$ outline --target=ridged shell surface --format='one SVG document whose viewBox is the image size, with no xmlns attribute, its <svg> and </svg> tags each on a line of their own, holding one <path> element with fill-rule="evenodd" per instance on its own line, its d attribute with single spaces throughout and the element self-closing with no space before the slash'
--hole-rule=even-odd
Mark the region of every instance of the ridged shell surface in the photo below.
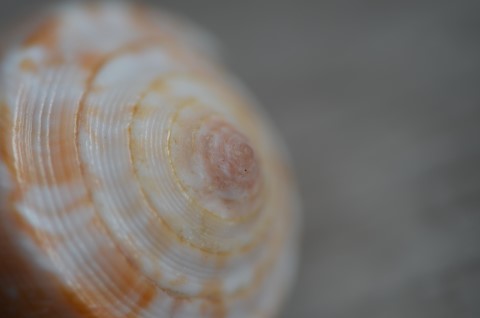
<svg viewBox="0 0 480 318">
<path fill-rule="evenodd" d="M 6 48 L 1 63 L 0 121 L 0 317 L 271 317 L 276 314 L 293 277 L 297 252 L 298 200 L 286 153 L 272 126 L 238 82 L 224 71 L 217 61 L 210 38 L 198 29 L 167 14 L 124 4 L 101 4 L 85 6 L 69 5 L 49 11 Z"/>
</svg>

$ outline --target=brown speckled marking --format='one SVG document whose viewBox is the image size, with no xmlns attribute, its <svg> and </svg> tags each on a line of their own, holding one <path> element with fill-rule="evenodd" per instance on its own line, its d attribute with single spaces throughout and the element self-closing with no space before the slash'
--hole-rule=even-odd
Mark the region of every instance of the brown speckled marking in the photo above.
<svg viewBox="0 0 480 318">
<path fill-rule="evenodd" d="M 73 289 L 66 285 L 60 284 L 59 289 L 69 307 L 73 310 L 82 318 L 109 318 L 113 316 L 108 313 L 106 309 L 102 306 L 86 305 L 84 297 L 87 295 L 93 295 L 96 293 L 92 290 L 87 290 L 85 287 L 81 290 L 77 290 Z"/>
<path fill-rule="evenodd" d="M 78 198 L 69 204 L 65 207 L 64 211 L 58 211 L 60 212 L 59 215 L 61 216 L 69 214 L 73 212 L 82 207 L 88 207 L 91 203 L 88 196 L 86 195 L 85 195 Z"/>
<path fill-rule="evenodd" d="M 223 298 L 222 295 L 224 295 L 221 282 L 218 280 L 212 280 L 205 284 L 204 285 L 200 293 L 202 296 L 212 300 L 217 301 L 221 298 Z"/>
<path fill-rule="evenodd" d="M 73 130 L 75 118 L 66 114 L 55 124 L 52 121 L 52 125 L 49 131 L 48 149 L 51 160 L 51 166 L 53 167 L 54 181 L 56 184 L 68 182 L 72 182 L 79 179 L 80 176 L 78 167 L 76 163 L 77 153 L 76 145 L 71 141 L 74 140 L 74 132 Z"/>
<path fill-rule="evenodd" d="M 210 308 L 212 318 L 222 318 L 226 317 L 227 311 L 225 303 L 225 294 L 222 289 L 220 281 L 214 281 L 204 286 L 202 291 L 202 295 L 205 295 L 210 302 L 211 303 Z"/>
<path fill-rule="evenodd" d="M 170 286 L 174 287 L 173 288 L 181 286 L 187 283 L 187 277 L 183 275 L 179 275 L 179 276 L 172 280 L 171 280 L 168 282 Z"/>
<path fill-rule="evenodd" d="M 169 74 L 165 75 L 160 78 L 155 79 L 152 83 L 151 85 L 151 89 L 159 93 L 165 92 L 168 87 L 166 80 L 168 79 L 168 75 Z"/>
<path fill-rule="evenodd" d="M 144 285 L 144 289 L 139 293 L 141 294 L 135 306 L 130 313 L 126 314 L 124 318 L 138 318 L 142 311 L 143 310 L 149 306 L 157 295 L 157 290 L 153 284 L 149 283 Z"/>
<path fill-rule="evenodd" d="M 55 50 L 57 46 L 58 38 L 58 30 L 61 25 L 60 21 L 56 18 L 51 16 L 45 19 L 36 29 L 37 30 L 24 40 L 24 47 L 37 46 L 37 45 L 46 47 L 51 50 Z"/>
<path fill-rule="evenodd" d="M 33 119 L 25 118 L 20 119 L 15 128 L 16 132 L 25 136 L 14 145 L 18 152 L 17 168 L 18 176 L 23 180 L 25 185 L 48 185 L 55 186 L 64 183 L 72 182 L 79 179 L 79 171 L 76 162 L 76 149 L 75 144 L 71 142 L 74 136 L 73 131 L 74 118 L 66 114 L 55 121 L 50 121 L 51 126 L 48 128 L 48 132 L 42 129 L 40 137 L 45 144 L 42 148 L 27 150 L 26 140 L 35 140 L 38 136 L 36 131 L 27 129 L 29 122 Z M 41 172 L 45 172 L 45 177 L 39 177 Z M 30 133 L 30 137 L 26 135 L 26 132 Z M 57 106 L 57 110 L 62 108 Z M 54 114 L 59 115 L 58 111 Z M 41 161 L 39 157 L 44 158 Z"/>
<path fill-rule="evenodd" d="M 20 69 L 25 72 L 30 73 L 37 73 L 38 71 L 38 65 L 31 59 L 27 59 L 29 58 L 22 60 L 20 63 Z"/>
<path fill-rule="evenodd" d="M 12 130 L 13 126 L 12 121 L 12 117 L 10 111 L 8 107 L 4 102 L 0 102 L 0 160 L 5 164 L 9 171 L 14 177 L 15 173 L 15 169 L 13 161 L 12 152 Z"/>
<path fill-rule="evenodd" d="M 146 278 L 133 261 L 129 259 L 128 255 L 122 252 L 117 247 L 116 251 L 104 251 L 96 257 L 98 262 L 104 262 L 108 259 L 112 265 L 106 265 L 106 268 L 115 266 L 117 273 L 109 272 L 109 279 L 117 285 L 115 289 L 118 294 L 117 298 L 121 299 L 127 297 L 134 287 L 139 288 L 144 291 L 137 305 L 138 308 L 132 308 L 132 311 L 126 317 L 135 317 L 137 311 L 147 307 L 155 297 L 158 292 L 157 288 L 149 281 Z M 130 44 L 118 50 L 100 58 L 95 56 L 87 64 L 90 71 L 90 76 L 86 85 L 86 92 L 77 110 L 75 125 L 75 145 L 79 146 L 79 138 L 78 127 L 84 124 L 86 114 L 81 115 L 85 108 L 85 100 L 93 86 L 92 85 L 96 75 L 106 63 L 116 56 L 128 51 L 142 47 L 146 44 L 142 42 L 141 44 L 138 43 Z M 112 236 L 103 220 L 98 219 L 93 225 L 106 231 L 113 240 Z M 85 166 L 78 159 L 78 163 L 83 177 L 85 179 L 87 174 Z M 96 291 L 87 298 L 92 299 L 97 299 Z M 88 307 L 88 303 L 81 302 L 77 306 Z M 92 203 L 92 194 L 90 191 L 87 195 Z"/>
<path fill-rule="evenodd" d="M 14 213 L 12 216 L 12 224 L 19 232 L 24 234 L 28 236 L 42 252 L 47 253 L 50 251 L 54 250 L 60 245 L 64 243 L 68 238 L 60 235 L 51 234 L 47 232 L 39 230 L 33 226 L 22 216 L 18 213 Z"/>
<path fill-rule="evenodd" d="M 76 144 L 70 141 L 75 139 L 73 129 L 76 117 L 69 117 L 58 121 L 59 125 L 50 127 L 49 132 L 48 149 L 51 156 L 51 161 L 53 169 L 53 179 L 44 180 L 29 173 L 31 169 L 21 169 L 23 179 L 30 183 L 46 182 L 52 185 L 64 182 L 72 181 L 72 177 L 80 177 L 77 162 Z M 147 307 L 156 295 L 157 290 L 153 284 L 145 280 L 144 276 L 137 270 L 132 270 L 132 265 L 125 261 L 121 253 L 107 250 L 102 252 L 92 261 L 104 265 L 107 259 L 110 263 L 107 268 L 118 268 L 117 272 L 107 271 L 110 280 L 116 284 L 116 291 L 120 299 L 130 297 L 132 290 L 140 290 L 141 294 L 137 304 L 126 317 L 135 317 L 141 309 Z M 25 46 L 41 45 L 54 49 L 56 42 L 56 32 L 57 24 L 55 19 L 50 19 L 36 33 L 25 42 Z M 48 250 L 55 238 L 48 238 L 19 217 L 17 221 L 17 228 L 21 228 L 24 233 L 35 239 L 36 244 L 43 250 Z M 65 288 L 64 293 L 67 297 L 68 302 L 83 316 L 99 317 L 97 316 L 110 317 L 112 316 L 104 310 L 91 311 L 88 303 L 81 301 L 72 293 Z M 85 286 L 79 290 L 82 297 L 95 301 L 102 295 L 102 291 Z M 94 54 L 90 55 L 83 55 L 80 59 L 84 68 L 93 69 L 99 64 L 100 58 Z M 2 157 L 10 158 L 7 145 L 11 144 L 3 141 L 1 145 Z M 73 204 L 71 208 L 91 201 L 91 197 L 86 197 Z M 7 125 L 3 123 L 7 117 L 2 114 L 2 131 Z M 5 130 L 10 132 L 11 124 Z M 11 134 L 1 134 L 7 138 Z"/>
<path fill-rule="evenodd" d="M 129 292 L 133 289 L 138 278 L 144 278 L 143 274 L 132 263 L 128 261 L 128 256 L 122 253 L 117 243 L 114 244 L 118 247 L 114 250 L 106 250 L 99 253 L 94 257 L 99 263 L 111 262 L 111 265 L 103 265 L 107 268 L 113 266 L 117 269 L 117 273 L 109 272 L 109 278 L 116 286 L 116 293 L 120 294 L 117 298 L 122 298 L 127 297 Z M 75 115 L 74 130 L 74 134 L 73 143 L 78 150 L 80 144 L 79 137 L 79 127 L 85 124 L 85 116 L 90 113 L 84 114 L 86 104 L 86 99 L 93 86 L 93 82 L 96 76 L 103 66 L 107 64 L 111 59 L 125 51 L 133 45 L 131 44 L 126 48 L 122 48 L 118 50 L 99 57 L 95 56 L 86 58 L 87 62 L 85 66 L 88 68 L 90 75 L 87 80 L 85 92 L 77 110 Z M 101 230 L 106 231 L 114 243 L 113 236 L 109 231 L 103 220 L 98 219 L 92 225 Z M 88 185 L 87 174 L 87 169 L 77 155 L 77 164 L 80 170 L 82 178 Z M 94 202 L 92 193 L 87 187 L 87 191 L 90 202 Z M 93 295 L 89 295 L 89 299 L 96 299 L 97 295 L 93 291 Z M 78 303 L 79 306 L 88 307 L 89 303 Z M 149 299 L 149 301 L 154 298 L 153 294 Z M 136 42 L 134 48 L 139 44 Z M 146 302 L 145 306 L 149 305 Z"/>
<path fill-rule="evenodd" d="M 129 290 L 143 290 L 145 287 L 148 291 L 148 286 L 156 287 L 155 292 L 162 291 L 174 299 L 177 309 L 186 301 L 190 301 L 191 297 L 175 291 L 169 288 L 159 286 L 148 280 L 141 271 L 134 261 L 124 252 L 117 250 L 106 250 L 98 252 L 93 261 L 99 264 L 104 263 L 105 268 L 114 268 L 118 269 L 117 274 L 109 273 L 110 278 L 118 287 L 114 290 L 120 290 L 120 294 L 127 298 Z M 265 263 L 261 265 L 256 272 L 255 278 L 250 285 L 231 295 L 227 295 L 223 292 L 220 281 L 215 280 L 206 282 L 199 296 L 203 298 L 210 313 L 209 317 L 215 317 L 222 318 L 226 316 L 227 310 L 225 300 L 240 297 L 245 297 L 248 292 L 257 288 L 262 281 L 269 269 L 273 265 L 282 243 L 283 238 L 278 237 L 274 240 L 275 244 L 270 251 L 270 255 Z M 93 299 L 98 299 L 98 290 L 91 295 Z M 103 223 L 99 225 L 103 230 Z M 138 286 L 133 289 L 132 286 Z M 144 308 L 149 307 L 146 304 Z M 119 282 L 122 282 L 119 286 Z"/>
<path fill-rule="evenodd" d="M 86 51 L 82 53 L 78 56 L 79 62 L 83 69 L 87 70 L 91 70 L 92 69 L 101 61 L 104 56 L 95 52 L 90 51 Z"/>
</svg>

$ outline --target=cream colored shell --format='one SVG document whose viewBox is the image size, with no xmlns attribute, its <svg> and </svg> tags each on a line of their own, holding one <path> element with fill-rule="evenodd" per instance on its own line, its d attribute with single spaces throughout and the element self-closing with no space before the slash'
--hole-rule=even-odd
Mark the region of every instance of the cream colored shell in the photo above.
<svg viewBox="0 0 480 318">
<path fill-rule="evenodd" d="M 296 260 L 296 236 L 298 228 L 298 199 L 285 152 L 272 127 L 235 79 L 226 74 L 216 60 L 210 38 L 201 31 L 166 14 L 128 5 L 103 4 L 84 6 L 64 6 L 51 11 L 24 36 L 9 45 L 1 63 L 0 124 L 0 315 L 6 317 L 271 317 L 277 312 L 292 279 Z"/>
</svg>

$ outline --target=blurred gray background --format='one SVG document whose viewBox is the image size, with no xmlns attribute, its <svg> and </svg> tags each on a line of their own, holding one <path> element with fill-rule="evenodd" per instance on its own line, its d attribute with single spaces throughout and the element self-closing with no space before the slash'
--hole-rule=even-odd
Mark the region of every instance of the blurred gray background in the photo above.
<svg viewBox="0 0 480 318">
<path fill-rule="evenodd" d="M 480 1 L 286 1 L 168 1 L 154 2 L 186 16 L 214 33 L 223 45 L 228 65 L 253 91 L 276 123 L 292 151 L 304 203 L 304 219 L 302 260 L 297 283 L 281 317 L 363 318 L 432 317 L 480 318 Z M 50 1 L 1 0 L 0 23 L 5 26 L 20 15 L 33 12 Z"/>
</svg>

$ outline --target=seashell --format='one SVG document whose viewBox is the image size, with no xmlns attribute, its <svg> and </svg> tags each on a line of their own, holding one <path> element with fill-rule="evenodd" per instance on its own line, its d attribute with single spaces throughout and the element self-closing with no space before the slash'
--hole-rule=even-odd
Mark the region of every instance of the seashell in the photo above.
<svg viewBox="0 0 480 318">
<path fill-rule="evenodd" d="M 286 151 L 274 128 L 243 87 L 223 69 L 210 37 L 195 27 L 168 14 L 132 5 L 110 4 L 66 5 L 54 8 L 8 46 L 1 62 L 0 125 L 0 317 L 271 317 L 277 313 L 294 276 L 298 250 L 299 200 Z"/>
</svg>

